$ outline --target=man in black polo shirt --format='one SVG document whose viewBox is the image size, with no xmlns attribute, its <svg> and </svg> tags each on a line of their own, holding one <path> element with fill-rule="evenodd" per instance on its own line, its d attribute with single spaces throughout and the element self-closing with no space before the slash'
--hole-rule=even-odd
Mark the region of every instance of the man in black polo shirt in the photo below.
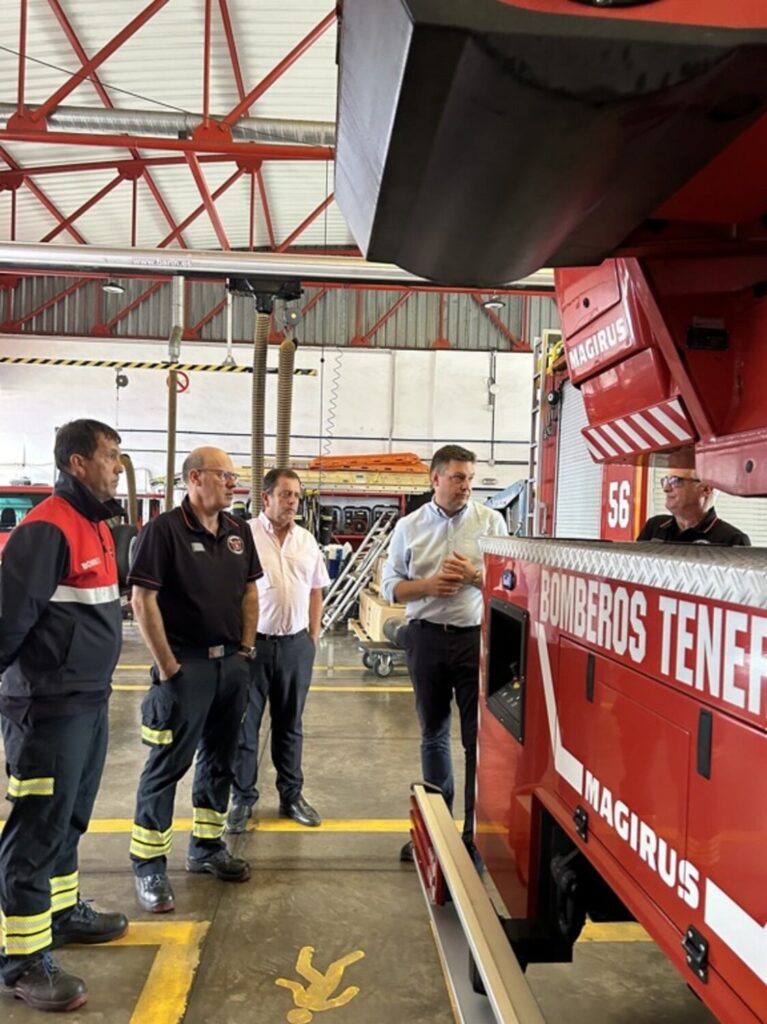
<svg viewBox="0 0 767 1024">
<path fill-rule="evenodd" d="M 746 534 L 718 517 L 713 506 L 713 488 L 699 479 L 694 468 L 673 468 L 661 480 L 667 508 L 671 515 L 660 515 L 649 518 L 637 537 L 638 541 L 650 540 L 671 543 L 691 543 L 736 546 L 750 546 L 750 539 Z"/>
<path fill-rule="evenodd" d="M 206 447 L 192 451 L 181 469 L 188 492 L 181 506 L 150 521 L 139 536 L 128 579 L 133 586 L 133 607 L 141 632 L 154 660 L 151 688 L 142 705 L 142 740 L 152 748 L 139 783 L 130 850 L 138 901 L 145 910 L 158 913 L 174 910 L 174 896 L 165 870 L 171 846 L 175 787 L 197 756 L 193 790 L 193 825 L 186 864 L 188 872 L 209 873 L 224 881 L 245 882 L 250 874 L 248 862 L 231 856 L 222 839 L 240 723 L 245 710 L 258 616 L 256 581 L 263 574 L 247 523 L 222 511 L 230 505 L 237 479 L 231 458 L 221 449 Z"/>
</svg>

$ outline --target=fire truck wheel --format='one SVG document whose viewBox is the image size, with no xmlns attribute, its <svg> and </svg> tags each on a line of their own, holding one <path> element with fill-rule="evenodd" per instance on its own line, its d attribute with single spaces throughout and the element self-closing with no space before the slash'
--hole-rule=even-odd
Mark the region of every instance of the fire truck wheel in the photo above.
<svg viewBox="0 0 767 1024">
<path fill-rule="evenodd" d="M 128 524 L 120 524 L 112 528 L 113 539 L 115 547 L 115 556 L 118 570 L 119 584 L 121 588 L 126 588 L 127 575 L 134 544 L 138 531 L 136 527 Z"/>
<path fill-rule="evenodd" d="M 374 669 L 376 675 L 383 678 L 387 677 L 393 672 L 393 661 L 391 655 L 382 655 L 377 658 Z"/>
</svg>

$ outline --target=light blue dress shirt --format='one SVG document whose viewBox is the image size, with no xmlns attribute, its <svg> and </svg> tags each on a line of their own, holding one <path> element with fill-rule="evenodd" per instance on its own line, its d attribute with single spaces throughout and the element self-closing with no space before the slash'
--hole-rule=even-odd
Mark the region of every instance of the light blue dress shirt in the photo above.
<svg viewBox="0 0 767 1024">
<path fill-rule="evenodd" d="M 425 578 L 437 574 L 446 558 L 456 552 L 469 559 L 476 569 L 482 569 L 483 561 L 478 542 L 481 535 L 506 536 L 508 532 L 502 514 L 472 500 L 455 515 L 449 516 L 432 501 L 397 521 L 382 576 L 381 592 L 386 600 L 395 602 L 394 591 L 399 581 Z M 407 619 L 425 619 L 432 622 L 457 626 L 475 626 L 481 622 L 483 605 L 482 591 L 474 585 L 465 585 L 455 595 L 443 597 L 427 597 L 406 602 Z"/>
</svg>

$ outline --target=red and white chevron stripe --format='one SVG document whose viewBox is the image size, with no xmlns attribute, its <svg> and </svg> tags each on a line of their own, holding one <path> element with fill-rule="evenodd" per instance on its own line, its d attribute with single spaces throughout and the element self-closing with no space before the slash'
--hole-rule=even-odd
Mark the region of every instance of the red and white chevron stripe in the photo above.
<svg viewBox="0 0 767 1024">
<path fill-rule="evenodd" d="M 638 453 L 677 447 L 695 440 L 696 434 L 678 398 L 676 398 L 608 422 L 584 428 L 582 432 L 592 456 L 598 462 Z"/>
</svg>

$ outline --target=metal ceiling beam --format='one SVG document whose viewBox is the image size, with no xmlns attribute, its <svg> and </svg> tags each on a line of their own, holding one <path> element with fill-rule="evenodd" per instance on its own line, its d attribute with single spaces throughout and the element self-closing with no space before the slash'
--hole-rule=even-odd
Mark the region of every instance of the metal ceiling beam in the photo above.
<svg viewBox="0 0 767 1024">
<path fill-rule="evenodd" d="M 284 253 L 293 243 L 323 212 L 330 204 L 333 200 L 334 196 L 332 193 L 324 199 L 276 249 L 277 253 Z"/>
<path fill-rule="evenodd" d="M 262 171 L 259 169 L 256 174 L 264 219 L 266 224 L 270 247 L 273 251 L 276 246 L 273 224 Z"/>
<path fill-rule="evenodd" d="M 222 250 L 227 251 L 231 248 L 229 241 L 212 197 L 206 180 L 194 153 L 189 153 L 186 158 L 209 218 L 211 222 Z"/>
<path fill-rule="evenodd" d="M 59 0 L 48 0 L 49 5 L 58 21 L 77 57 L 83 65 L 87 62 L 88 58 L 84 48 L 78 36 L 62 8 Z M 145 166 L 143 173 L 144 180 L 162 215 L 170 227 L 175 227 L 175 221 L 165 200 L 158 186 Z M 91 75 L 90 79 L 102 103 L 107 110 L 114 110 L 114 106 L 110 96 L 101 82 L 95 70 Z M 130 152 L 133 160 L 140 160 L 140 152 L 135 148 L 130 148 Z M 181 237 L 182 245 L 186 246 L 186 241 Z"/>
<path fill-rule="evenodd" d="M 60 211 L 41 188 L 34 182 L 25 177 L 24 185 L 38 200 L 58 223 L 62 223 L 66 219 Z M 0 156 L 6 162 L 13 172 L 24 174 L 24 170 L 4 148 L 0 145 Z M 87 241 L 71 224 L 66 230 L 76 242 L 87 246 Z"/>
<path fill-rule="evenodd" d="M 50 97 L 34 110 L 28 112 L 27 116 L 33 123 L 40 124 L 62 101 L 69 94 L 82 83 L 83 79 L 90 77 L 93 72 L 167 4 L 170 0 L 154 0 L 91 58 L 82 64 L 80 68 L 70 76 L 69 80 L 56 90 Z"/>
<path fill-rule="evenodd" d="M 17 83 L 17 112 L 24 117 L 25 109 L 25 83 L 26 61 L 27 12 L 28 5 L 27 0 L 21 0 L 19 35 L 19 53 Z"/>
<path fill-rule="evenodd" d="M 105 160 L 85 161 L 54 165 L 17 165 L 25 177 L 32 177 L 95 172 L 110 170 L 123 170 L 129 173 L 134 166 L 146 167 L 187 165 L 185 156 L 169 156 L 167 157 L 139 157 L 135 159 L 126 159 L 122 158 Z M 231 159 L 228 155 L 202 154 L 197 157 L 199 163 L 223 163 Z M 5 177 L 9 177 L 15 172 L 0 171 L 0 183 Z"/>
<path fill-rule="evenodd" d="M 115 325 L 125 318 L 134 310 L 167 284 L 171 282 L 167 280 L 161 280 L 154 283 L 132 301 L 117 314 L 103 325 L 105 333 L 109 333 Z"/>
<path fill-rule="evenodd" d="M 47 243 L 51 241 L 64 230 L 68 228 L 81 216 L 94 206 L 124 180 L 119 173 L 115 178 L 92 196 L 62 222 L 46 234 L 40 241 L 43 243 Z"/>
<path fill-rule="evenodd" d="M 0 270 L 16 273 L 27 268 L 63 274 L 90 272 L 112 275 L 124 272 L 155 277 L 182 273 L 190 277 L 260 276 L 320 282 L 324 285 L 333 282 L 381 285 L 395 288 L 417 284 L 436 286 L 391 264 L 369 262 L 359 257 L 343 257 L 293 254 L 140 249 L 30 244 L 18 242 L 0 242 Z M 544 268 L 520 280 L 504 286 L 504 290 L 553 290 L 553 272 Z"/>
<path fill-rule="evenodd" d="M 197 154 L 215 153 L 259 161 L 328 161 L 333 159 L 334 151 L 332 147 L 277 144 L 204 139 L 187 139 L 101 134 L 90 135 L 85 133 L 18 130 L 10 127 L 0 130 L 0 141 L 25 142 L 43 145 L 74 145 L 101 148 L 115 148 L 138 147 L 144 149 Z"/>
<path fill-rule="evenodd" d="M 361 346 L 368 346 L 371 339 L 384 324 L 409 300 L 413 293 L 411 290 L 406 290 L 384 313 L 366 333 L 356 340 L 357 344 Z M 356 342 L 353 339 L 352 344 Z"/>
<path fill-rule="evenodd" d="M 168 235 L 158 244 L 158 248 L 164 248 L 179 235 L 181 231 L 187 227 L 205 211 L 206 207 L 204 201 L 191 213 Z M 213 202 L 238 180 L 244 172 L 239 168 L 223 183 L 210 195 Z"/>
<path fill-rule="evenodd" d="M 236 87 L 240 100 L 244 99 L 245 95 L 244 83 L 234 34 L 231 21 L 227 0 L 219 0 L 219 8 L 226 41 Z"/>
<path fill-rule="evenodd" d="M 334 9 L 313 29 L 275 67 L 229 112 L 223 120 L 223 124 L 231 126 L 247 111 L 260 96 L 264 94 L 321 35 L 334 23 L 336 16 Z"/>
<path fill-rule="evenodd" d="M 36 307 L 28 313 L 9 324 L 7 323 L 2 326 L 4 330 L 8 330 L 19 331 L 23 325 L 70 296 L 91 282 L 88 280 L 78 280 L 52 296 Z"/>
<path fill-rule="evenodd" d="M 482 294 L 473 293 L 472 297 L 476 304 L 481 308 L 483 313 L 490 321 L 508 341 L 511 349 L 514 351 L 529 351 L 529 346 L 521 342 L 508 328 L 492 309 L 485 307 Z"/>
</svg>

